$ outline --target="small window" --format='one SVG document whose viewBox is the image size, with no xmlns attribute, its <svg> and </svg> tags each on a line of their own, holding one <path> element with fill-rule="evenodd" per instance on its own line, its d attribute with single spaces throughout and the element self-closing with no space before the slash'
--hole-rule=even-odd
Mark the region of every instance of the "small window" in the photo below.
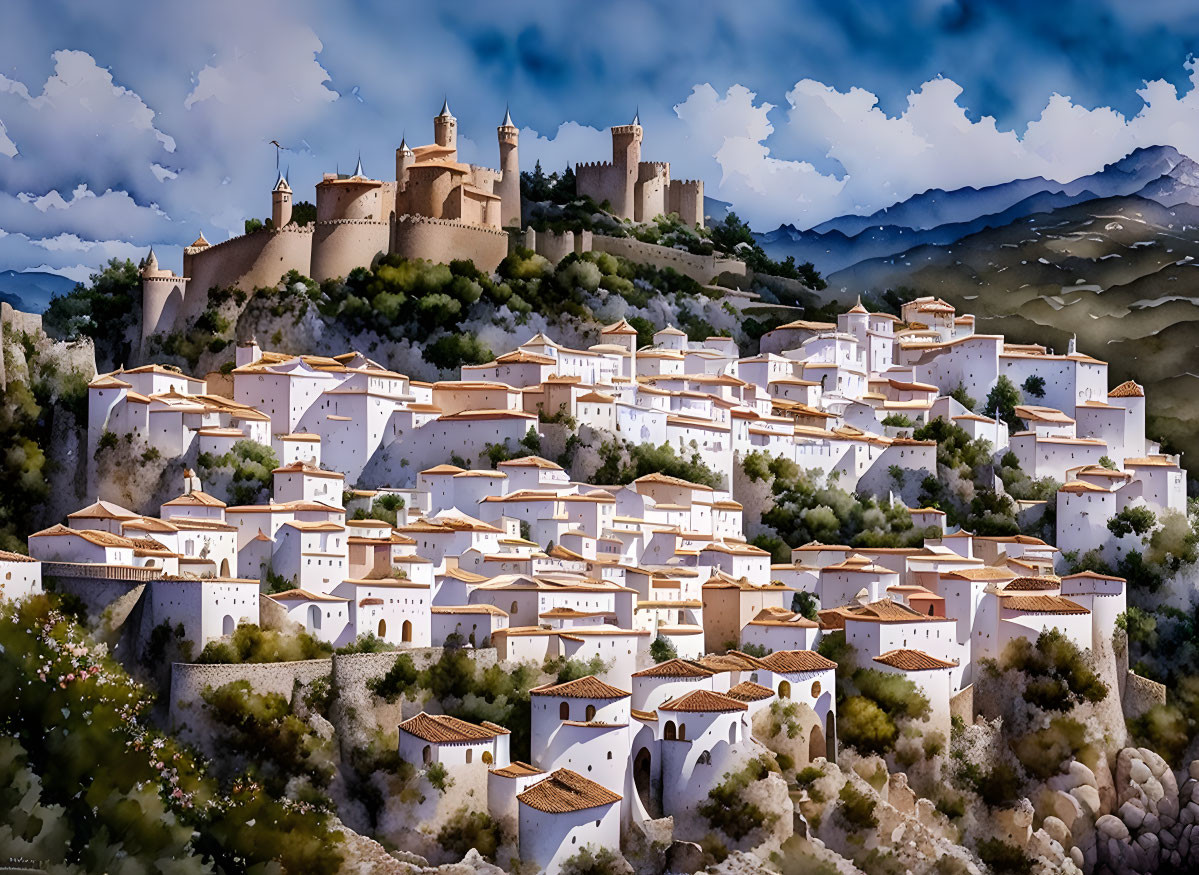
<svg viewBox="0 0 1199 875">
<path fill-rule="evenodd" d="M 811 690 L 811 696 L 815 698 L 819 697 L 822 688 L 820 682 L 817 680 L 812 683 Z"/>
</svg>

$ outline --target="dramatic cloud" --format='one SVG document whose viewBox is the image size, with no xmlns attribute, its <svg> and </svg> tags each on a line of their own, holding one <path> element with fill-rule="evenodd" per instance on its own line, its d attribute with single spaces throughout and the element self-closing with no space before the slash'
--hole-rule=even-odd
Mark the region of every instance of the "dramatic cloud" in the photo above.
<svg viewBox="0 0 1199 875">
<path fill-rule="evenodd" d="M 521 163 L 558 171 L 571 162 L 611 159 L 607 126 L 625 122 L 638 107 L 646 129 L 645 158 L 670 161 L 675 178 L 703 178 L 709 191 L 761 229 L 786 221 L 805 227 L 845 212 L 869 212 L 931 187 L 977 186 L 1035 174 L 1063 180 L 1095 170 L 1139 145 L 1165 143 L 1199 156 L 1199 106 L 1194 65 L 1181 66 L 1199 35 L 1199 8 L 1171 0 L 1063 0 L 1063 4 L 978 4 L 947 0 L 864 0 L 850 4 L 765 0 L 748 16 L 716 0 L 697 0 L 686 13 L 627 0 L 587 5 L 528 0 L 500 8 L 467 0 L 450 6 L 363 0 L 350 7 L 307 0 L 213 0 L 207 5 L 92 4 L 76 0 L 10 0 L 0 33 L 0 206 L 0 269 L 47 266 L 77 276 L 118 251 L 140 251 L 153 242 L 167 265 L 178 268 L 178 247 L 202 231 L 214 241 L 239 231 L 246 217 L 267 215 L 278 139 L 297 199 L 311 199 L 319 174 L 362 158 L 368 173 L 389 176 L 398 139 L 428 143 L 432 117 L 446 94 L 459 119 L 463 159 L 493 166 L 496 159 L 494 132 L 507 102 L 522 132 Z"/>
</svg>

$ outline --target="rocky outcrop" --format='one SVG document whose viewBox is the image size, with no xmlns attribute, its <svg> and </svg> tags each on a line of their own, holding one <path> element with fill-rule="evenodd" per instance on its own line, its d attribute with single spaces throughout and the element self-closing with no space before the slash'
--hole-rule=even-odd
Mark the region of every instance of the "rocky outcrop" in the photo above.
<svg viewBox="0 0 1199 875">
<path fill-rule="evenodd" d="M 1103 875 L 1122 873 L 1149 873 L 1164 868 L 1186 871 L 1199 867 L 1199 760 L 1191 763 L 1186 780 L 1179 789 L 1174 773 L 1159 755 L 1145 748 L 1125 748 L 1118 753 L 1115 776 L 1116 811 L 1097 818 L 1095 825 L 1096 874 Z"/>
</svg>

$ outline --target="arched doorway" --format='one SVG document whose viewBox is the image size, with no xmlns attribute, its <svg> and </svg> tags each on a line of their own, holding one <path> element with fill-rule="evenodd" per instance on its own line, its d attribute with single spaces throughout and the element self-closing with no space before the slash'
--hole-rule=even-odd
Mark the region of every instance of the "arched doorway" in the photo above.
<svg viewBox="0 0 1199 875">
<path fill-rule="evenodd" d="M 228 558 L 224 558 L 221 562 L 220 569 L 220 576 L 226 578 L 230 576 L 230 567 L 229 563 Z"/>
<path fill-rule="evenodd" d="M 674 721 L 667 721 L 664 728 L 664 735 L 663 733 L 664 740 L 676 740 L 677 734 L 676 726 Z"/>
<path fill-rule="evenodd" d="M 596 713 L 596 709 L 594 705 L 588 704 L 585 710 L 585 722 L 590 722 L 594 720 Z"/>
<path fill-rule="evenodd" d="M 227 636 L 232 635 L 235 630 L 235 623 L 234 618 L 230 615 L 225 615 L 222 622 L 222 635 Z"/>
<path fill-rule="evenodd" d="M 382 638 L 386 637 L 386 623 L 385 619 L 380 619 L 378 624 L 377 633 L 377 637 Z"/>
<path fill-rule="evenodd" d="M 825 735 L 826 757 L 829 761 L 835 763 L 837 747 L 836 742 L 836 727 L 835 716 L 832 710 L 827 713 Z"/>
<path fill-rule="evenodd" d="M 432 750 L 430 745 L 425 745 L 422 751 L 422 759 L 425 764 L 431 763 L 432 759 Z"/>
<path fill-rule="evenodd" d="M 809 762 L 813 762 L 818 758 L 826 756 L 827 751 L 824 735 L 819 724 L 814 724 L 811 729 L 808 748 L 808 754 Z"/>
<path fill-rule="evenodd" d="M 560 703 L 559 712 L 559 716 L 560 720 L 567 721 L 570 719 L 569 712 L 569 704 L 565 701 Z"/>
<path fill-rule="evenodd" d="M 686 740 L 686 727 L 685 723 L 680 723 L 678 731 L 678 740 Z"/>
<path fill-rule="evenodd" d="M 410 643 L 412 640 L 412 624 L 410 620 L 405 620 L 402 626 L 402 631 L 401 640 L 405 643 Z"/>
<path fill-rule="evenodd" d="M 784 680 L 779 683 L 779 685 L 777 694 L 780 699 L 787 699 L 791 697 L 791 685 L 789 681 Z"/>
<path fill-rule="evenodd" d="M 648 748 L 642 746 L 634 758 L 633 767 L 634 786 L 642 804 L 651 817 L 660 816 L 660 807 L 654 798 L 652 765 L 652 756 Z"/>
<path fill-rule="evenodd" d="M 320 607 L 316 605 L 310 605 L 307 612 L 307 628 L 309 632 L 320 629 L 321 625 L 321 614 Z"/>
</svg>

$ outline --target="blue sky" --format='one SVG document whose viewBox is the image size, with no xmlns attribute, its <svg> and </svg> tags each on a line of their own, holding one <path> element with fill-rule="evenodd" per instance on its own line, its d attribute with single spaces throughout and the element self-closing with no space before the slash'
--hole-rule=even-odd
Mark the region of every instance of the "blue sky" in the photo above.
<svg viewBox="0 0 1199 875">
<path fill-rule="evenodd" d="M 607 125 L 626 122 L 638 107 L 646 130 L 645 157 L 671 161 L 674 176 L 704 178 L 709 195 L 726 200 L 761 230 L 788 220 L 804 228 L 843 213 L 872 211 L 931 187 L 955 188 L 1041 174 L 1064 180 L 1093 171 L 1140 145 L 1165 143 L 1199 156 L 1199 103 L 1190 56 L 1199 44 L 1199 4 L 1160 0 L 1064 2 L 703 2 L 456 2 L 217 0 L 201 3 L 5 0 L 0 54 L 0 269 L 46 268 L 79 278 L 111 256 L 135 256 L 153 242 L 166 265 L 178 268 L 178 248 L 203 230 L 210 240 L 226 239 L 247 217 L 268 215 L 276 138 L 291 148 L 283 155 L 299 198 L 310 198 L 320 172 L 351 167 L 360 151 L 367 173 L 387 177 L 401 135 L 414 144 L 431 139 L 431 118 L 448 95 L 469 161 L 495 165 L 494 131 L 508 103 L 521 132 L 521 164 L 560 168 L 568 162 L 603 159 L 608 151 Z"/>
</svg>

